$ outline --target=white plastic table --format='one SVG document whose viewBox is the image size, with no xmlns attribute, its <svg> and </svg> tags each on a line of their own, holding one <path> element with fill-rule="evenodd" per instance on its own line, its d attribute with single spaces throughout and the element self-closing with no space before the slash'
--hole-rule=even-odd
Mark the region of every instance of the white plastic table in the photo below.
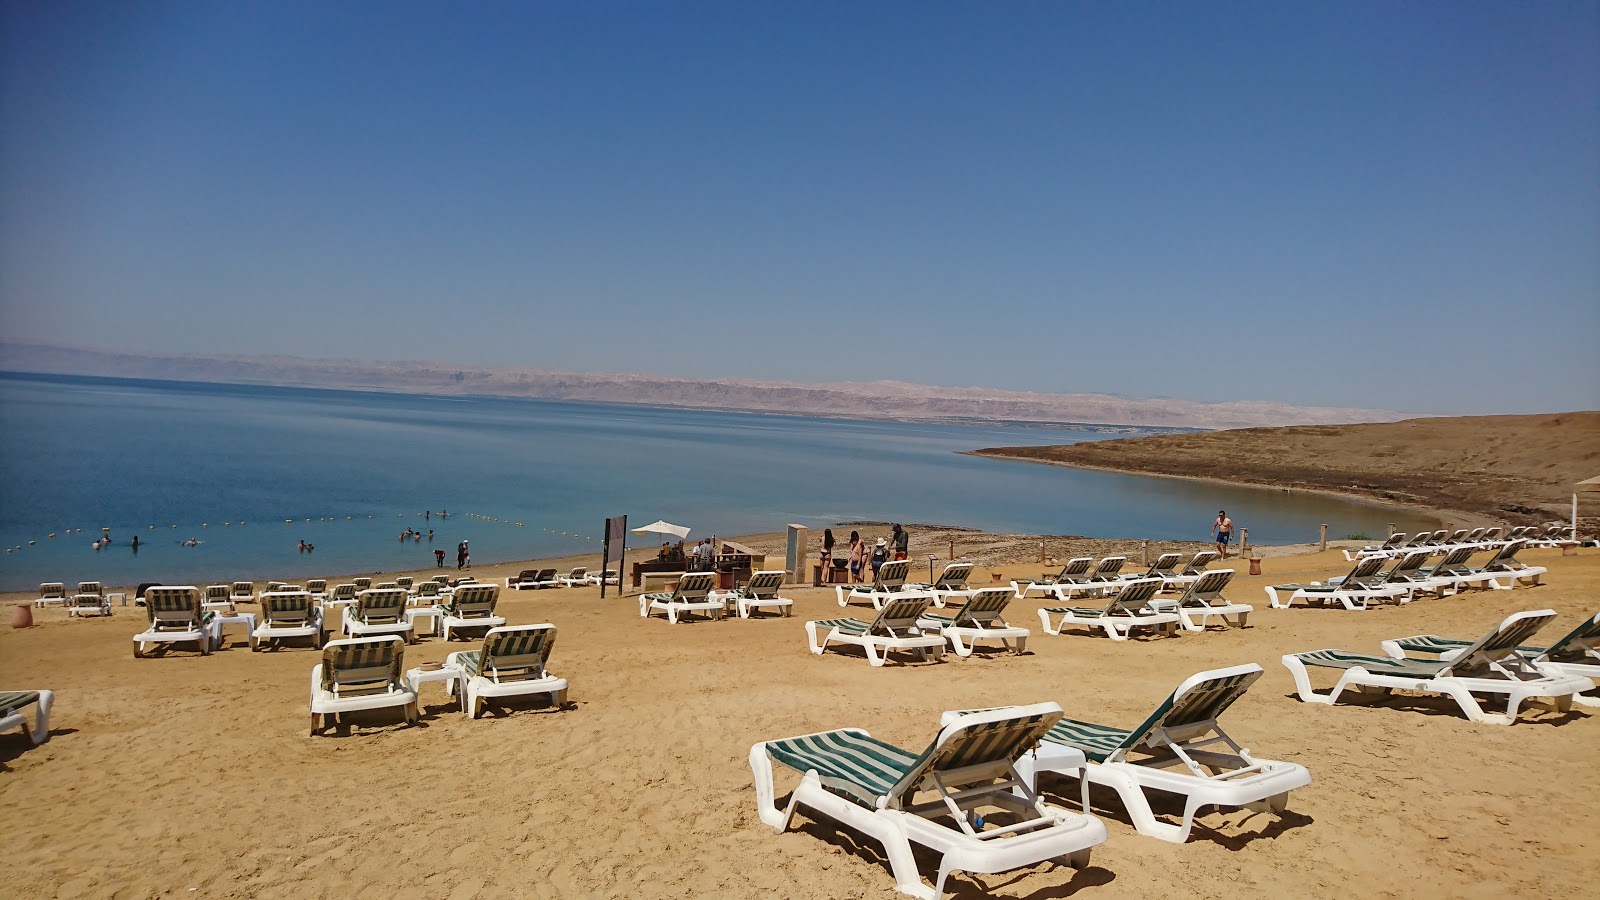
<svg viewBox="0 0 1600 900">
<path fill-rule="evenodd" d="M 246 639 L 252 634 L 256 627 L 257 617 L 255 613 L 245 612 L 237 612 L 231 615 L 218 614 L 213 621 L 214 633 L 214 648 L 220 648 L 223 641 L 223 626 L 230 624 L 243 624 L 246 629 Z"/>
<path fill-rule="evenodd" d="M 465 671 L 460 666 L 445 665 L 438 669 L 432 670 L 425 670 L 420 667 L 411 668 L 404 673 L 404 677 L 410 689 L 420 697 L 420 685 L 431 682 L 446 681 L 465 678 Z"/>
<path fill-rule="evenodd" d="M 406 617 L 412 624 L 414 634 L 421 634 L 416 625 L 416 620 L 420 618 L 426 618 L 431 620 L 427 636 L 436 636 L 440 633 L 444 608 L 436 606 L 425 606 L 406 609 Z"/>
</svg>

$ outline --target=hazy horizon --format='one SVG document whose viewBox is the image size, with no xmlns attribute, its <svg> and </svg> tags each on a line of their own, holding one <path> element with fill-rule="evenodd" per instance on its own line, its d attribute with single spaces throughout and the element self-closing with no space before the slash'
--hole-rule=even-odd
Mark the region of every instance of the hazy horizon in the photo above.
<svg viewBox="0 0 1600 900">
<path fill-rule="evenodd" d="M 1546 412 L 1600 408 L 1600 6 L 1583 2 L 1519 7 L 1368 3 L 1223 7 L 920 4 L 623 6 L 256 3 L 66 4 L 0 6 L 0 331 L 7 340 L 142 353 L 450 361 L 464 365 L 812 384 L 884 382 L 1064 394 L 1460 414 Z"/>
</svg>

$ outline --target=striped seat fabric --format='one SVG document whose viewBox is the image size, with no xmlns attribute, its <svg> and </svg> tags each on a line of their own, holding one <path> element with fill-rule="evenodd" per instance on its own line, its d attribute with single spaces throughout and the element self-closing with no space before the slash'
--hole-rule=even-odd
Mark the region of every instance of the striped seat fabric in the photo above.
<svg viewBox="0 0 1600 900">
<path fill-rule="evenodd" d="M 924 614 L 921 618 L 935 621 L 947 626 L 964 627 L 983 627 L 995 622 L 1013 598 L 1013 592 L 1008 588 L 986 588 L 978 591 L 953 615 Z"/>
<path fill-rule="evenodd" d="M 205 598 L 206 602 L 213 602 L 226 603 L 231 602 L 232 590 L 230 586 L 225 584 L 215 584 L 207 586 Z"/>
<path fill-rule="evenodd" d="M 327 587 L 327 583 L 325 579 L 311 579 L 306 582 L 306 590 L 312 593 L 324 593 Z"/>
<path fill-rule="evenodd" d="M 778 571 L 764 571 L 756 573 L 746 585 L 738 589 L 739 595 L 752 599 L 765 599 L 775 596 L 781 587 L 785 573 Z"/>
<path fill-rule="evenodd" d="M 1129 582 L 1117 593 L 1108 597 L 1106 606 L 1102 608 L 1065 607 L 1044 609 L 1049 614 L 1070 614 L 1082 618 L 1095 618 L 1113 616 L 1130 616 L 1137 615 L 1141 606 L 1145 604 L 1157 594 L 1163 585 L 1159 579 L 1145 579 Z"/>
<path fill-rule="evenodd" d="M 356 604 L 351 616 L 365 624 L 381 624 L 396 623 L 404 620 L 406 593 L 402 588 L 372 588 L 359 592 Z"/>
<path fill-rule="evenodd" d="M 1378 673 L 1424 678 L 1429 678 L 1441 673 L 1448 667 L 1448 663 L 1417 660 L 1402 660 L 1336 650 L 1319 650 L 1293 655 L 1307 665 L 1339 669 L 1361 668 Z"/>
<path fill-rule="evenodd" d="M 717 575 L 713 572 L 699 572 L 682 575 L 674 591 L 647 594 L 644 598 L 651 602 L 688 601 L 697 601 L 704 600 L 714 586 Z"/>
<path fill-rule="evenodd" d="M 497 681 L 535 679 L 544 677 L 544 667 L 555 642 L 556 630 L 553 626 L 497 631 L 486 636 L 483 650 L 464 652 L 459 659 L 470 675 L 484 674 Z"/>
<path fill-rule="evenodd" d="M 302 624 L 310 617 L 311 595 L 305 591 L 266 592 L 261 596 L 264 615 L 266 622 L 276 625 Z"/>
<path fill-rule="evenodd" d="M 401 588 L 409 589 L 414 585 L 414 578 L 410 576 L 402 576 L 396 578 L 395 585 Z"/>
<path fill-rule="evenodd" d="M 104 593 L 102 583 L 89 581 L 87 582 L 79 582 L 78 587 L 77 594 L 81 595 L 86 594 L 100 596 Z"/>
<path fill-rule="evenodd" d="M 950 590 L 957 591 L 966 589 L 974 565 L 963 563 L 953 563 L 946 566 L 933 587 L 939 590 Z"/>
<path fill-rule="evenodd" d="M 344 583 L 336 585 L 329 599 L 336 601 L 350 601 L 356 598 L 358 591 L 357 585 L 353 583 Z"/>
<path fill-rule="evenodd" d="M 498 596 L 498 586 L 486 584 L 469 584 L 456 589 L 450 601 L 445 608 L 448 614 L 457 618 L 493 618 Z"/>
<path fill-rule="evenodd" d="M 197 588 L 186 586 L 156 586 L 147 589 L 145 595 L 147 614 L 154 630 L 172 630 L 181 631 L 190 630 L 196 622 L 209 621 L 213 614 L 209 611 L 202 615 L 200 611 L 200 595 Z"/>
<path fill-rule="evenodd" d="M 39 587 L 40 597 L 44 599 L 48 599 L 65 598 L 65 587 L 64 583 L 41 583 Z"/>
<path fill-rule="evenodd" d="M 0 691 L 0 716 L 7 716 L 21 708 L 38 701 L 40 695 L 38 691 Z"/>
<path fill-rule="evenodd" d="M 819 620 L 816 624 L 821 628 L 836 629 L 847 634 L 856 635 L 865 634 L 872 624 L 853 618 L 839 618 L 833 619 Z"/>
</svg>

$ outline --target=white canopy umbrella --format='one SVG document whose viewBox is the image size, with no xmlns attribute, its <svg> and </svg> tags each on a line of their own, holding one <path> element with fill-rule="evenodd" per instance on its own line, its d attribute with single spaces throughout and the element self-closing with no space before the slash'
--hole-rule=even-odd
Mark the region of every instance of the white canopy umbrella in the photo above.
<svg viewBox="0 0 1600 900">
<path fill-rule="evenodd" d="M 680 539 L 686 538 L 692 528 L 671 524 L 660 519 L 650 524 L 633 530 L 635 534 L 644 535 L 653 533 L 671 535 L 675 536 Z"/>
<path fill-rule="evenodd" d="M 1572 503 L 1571 536 L 1573 540 L 1577 540 L 1578 494 L 1589 492 L 1600 492 L 1600 475 L 1574 484 L 1574 492 L 1572 496 Z"/>
</svg>

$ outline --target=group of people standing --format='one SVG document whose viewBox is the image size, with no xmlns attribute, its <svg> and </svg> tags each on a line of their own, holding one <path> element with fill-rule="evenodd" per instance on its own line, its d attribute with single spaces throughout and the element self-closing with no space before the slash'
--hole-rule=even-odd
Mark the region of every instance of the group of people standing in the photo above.
<svg viewBox="0 0 1600 900">
<path fill-rule="evenodd" d="M 846 562 L 851 583 L 864 583 L 869 569 L 873 580 L 877 579 L 878 571 L 886 561 L 907 559 L 909 551 L 909 533 L 899 524 L 892 524 L 889 540 L 879 536 L 870 548 L 855 529 L 850 532 Z M 821 556 L 824 583 L 831 581 L 832 571 L 837 567 L 834 555 L 836 543 L 832 529 L 824 529 Z"/>
</svg>

